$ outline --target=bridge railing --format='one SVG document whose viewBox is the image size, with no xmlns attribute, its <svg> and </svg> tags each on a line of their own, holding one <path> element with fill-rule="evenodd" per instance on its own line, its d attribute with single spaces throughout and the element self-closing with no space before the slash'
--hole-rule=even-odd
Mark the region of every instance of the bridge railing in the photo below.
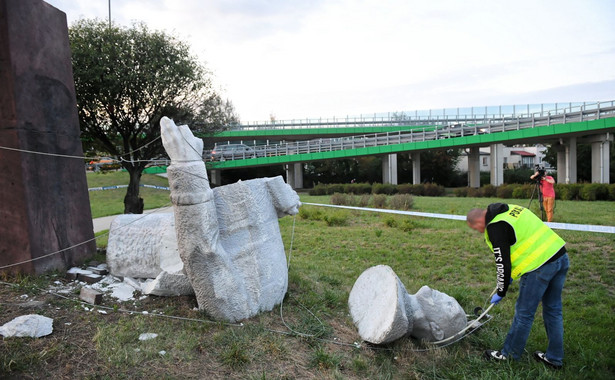
<svg viewBox="0 0 615 380">
<path fill-rule="evenodd" d="M 483 134 L 504 132 L 537 127 L 611 117 L 615 117 L 615 102 L 606 102 L 590 107 L 585 106 L 575 112 L 547 112 L 538 116 L 532 114 L 521 117 L 506 117 L 495 119 L 476 119 L 471 122 L 456 121 L 452 123 L 419 127 L 409 130 L 342 137 L 313 139 L 309 140 L 252 146 L 251 150 L 225 156 L 224 160 L 242 159 L 324 152 L 340 150 L 372 147 L 413 142 L 453 138 Z M 208 152 L 204 153 L 209 158 Z"/>
<path fill-rule="evenodd" d="M 509 118 L 516 118 L 543 117 L 549 115 L 561 115 L 571 113 L 594 110 L 613 106 L 614 101 L 592 103 L 580 102 L 509 105 L 457 108 L 446 108 L 407 112 L 376 113 L 372 115 L 365 115 L 327 118 L 280 120 L 275 120 L 260 122 L 249 122 L 231 126 L 230 130 L 282 129 L 344 127 L 388 126 L 411 125 L 444 125 L 457 122 L 475 122 L 491 120 L 503 120 Z"/>
</svg>

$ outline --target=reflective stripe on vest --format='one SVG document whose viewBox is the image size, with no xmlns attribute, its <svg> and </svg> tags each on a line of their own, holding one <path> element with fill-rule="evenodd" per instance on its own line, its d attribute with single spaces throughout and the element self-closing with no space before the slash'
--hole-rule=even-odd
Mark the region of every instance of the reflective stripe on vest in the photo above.
<svg viewBox="0 0 615 380">
<path fill-rule="evenodd" d="M 529 210 L 520 206 L 510 204 L 507 212 L 496 215 L 489 224 L 503 221 L 509 224 L 513 229 L 515 236 L 515 243 L 510 247 L 511 251 L 511 277 L 516 280 L 524 274 L 532 271 L 538 268 L 547 261 L 561 249 L 565 244 L 564 240 L 560 237 L 547 226 L 535 215 Z M 488 246 L 493 252 L 493 246 L 488 237 L 487 229 L 485 229 L 485 239 Z"/>
</svg>

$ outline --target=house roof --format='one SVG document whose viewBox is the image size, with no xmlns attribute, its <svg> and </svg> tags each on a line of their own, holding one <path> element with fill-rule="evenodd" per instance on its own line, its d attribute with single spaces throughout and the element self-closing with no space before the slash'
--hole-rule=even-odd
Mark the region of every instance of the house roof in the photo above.
<svg viewBox="0 0 615 380">
<path fill-rule="evenodd" d="M 528 152 L 521 150 L 520 151 L 516 150 L 517 151 L 512 151 L 509 153 L 522 156 L 532 157 L 535 157 L 535 154 L 533 153 Z"/>
</svg>

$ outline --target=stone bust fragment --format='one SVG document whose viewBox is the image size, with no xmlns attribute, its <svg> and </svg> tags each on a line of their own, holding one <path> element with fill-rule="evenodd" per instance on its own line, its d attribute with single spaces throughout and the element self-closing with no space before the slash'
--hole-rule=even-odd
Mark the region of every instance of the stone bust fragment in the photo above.
<svg viewBox="0 0 615 380">
<path fill-rule="evenodd" d="M 454 335 L 467 326 L 466 313 L 454 298 L 424 285 L 415 295 L 408 294 L 403 284 L 395 273 L 389 266 L 379 265 L 367 269 L 357 279 L 349 295 L 349 305 L 350 313 L 362 339 L 373 344 L 382 344 L 389 343 L 405 336 L 410 336 L 432 342 L 448 338 Z"/>
</svg>

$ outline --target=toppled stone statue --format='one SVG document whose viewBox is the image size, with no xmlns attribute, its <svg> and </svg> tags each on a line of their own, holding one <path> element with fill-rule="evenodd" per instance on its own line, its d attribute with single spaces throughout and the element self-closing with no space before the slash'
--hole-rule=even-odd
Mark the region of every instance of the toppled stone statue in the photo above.
<svg viewBox="0 0 615 380">
<path fill-rule="evenodd" d="M 434 342 L 451 337 L 467 326 L 466 313 L 454 298 L 424 285 L 415 295 L 408 294 L 403 284 L 395 273 L 389 266 L 379 265 L 366 269 L 356 281 L 349 295 L 349 305 L 350 313 L 362 339 L 373 344 L 382 344 L 389 343 L 405 336 L 410 336 L 427 341 Z"/>
<path fill-rule="evenodd" d="M 301 204 L 298 195 L 281 177 L 254 179 L 211 189 L 202 157 L 203 142 L 193 135 L 188 126 L 176 126 L 172 120 L 165 117 L 161 120 L 161 132 L 163 144 L 172 162 L 167 170 L 175 214 L 125 215 L 117 217 L 111 226 L 107 251 L 107 259 L 111 274 L 121 276 L 154 278 L 142 286 L 145 293 L 163 295 L 195 293 L 200 308 L 216 319 L 232 322 L 251 317 L 262 311 L 268 311 L 281 302 L 287 290 L 288 272 L 284 248 L 279 229 L 278 218 L 296 214 Z"/>
</svg>

